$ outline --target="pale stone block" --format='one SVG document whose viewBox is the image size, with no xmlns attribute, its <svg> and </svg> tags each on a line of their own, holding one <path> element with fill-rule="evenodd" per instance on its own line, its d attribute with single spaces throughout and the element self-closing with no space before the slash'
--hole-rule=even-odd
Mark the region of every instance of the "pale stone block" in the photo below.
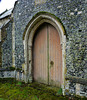
<svg viewBox="0 0 87 100">
<path fill-rule="evenodd" d="M 70 15 L 74 15 L 73 11 L 72 13 L 71 11 Z"/>
<path fill-rule="evenodd" d="M 35 4 L 41 4 L 46 2 L 46 0 L 35 0 Z"/>
<path fill-rule="evenodd" d="M 80 84 L 76 83 L 76 95 L 80 95 Z"/>
<path fill-rule="evenodd" d="M 78 11 L 78 14 L 81 14 L 82 12 L 83 11 Z"/>
</svg>

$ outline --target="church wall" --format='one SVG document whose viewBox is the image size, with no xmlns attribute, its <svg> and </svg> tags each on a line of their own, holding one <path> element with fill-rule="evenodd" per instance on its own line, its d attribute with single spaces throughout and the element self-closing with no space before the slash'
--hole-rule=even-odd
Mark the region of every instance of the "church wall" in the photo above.
<svg viewBox="0 0 87 100">
<path fill-rule="evenodd" d="M 2 68 L 12 67 L 12 22 L 9 22 L 7 25 L 2 28 L 2 34 L 4 34 L 3 37 L 3 42 L 1 46 L 2 50 Z"/>
<path fill-rule="evenodd" d="M 5 24 L 9 21 L 9 18 L 7 16 L 6 18 L 0 19 L 0 68 L 2 68 L 2 44 L 4 40 L 6 34 L 1 31 L 4 31 L 2 27 L 6 25 Z"/>
<path fill-rule="evenodd" d="M 23 63 L 25 63 L 24 58 L 24 51 L 23 38 L 23 34 L 27 25 L 32 18 L 39 12 L 48 12 L 54 15 L 60 19 L 62 23 L 65 28 L 66 32 L 66 68 L 66 76 L 74 76 L 76 81 L 77 80 L 76 77 L 84 79 L 86 82 L 87 78 L 87 62 L 86 64 L 87 58 L 87 28 L 86 30 L 87 24 L 87 10 L 86 12 L 87 6 L 87 0 L 51 0 L 47 0 L 46 3 L 42 3 L 38 4 L 35 3 L 35 0 L 25 0 L 27 1 L 22 0 L 18 0 L 18 1 L 15 6 L 13 13 L 15 26 L 15 66 L 21 68 Z M 69 92 L 70 94 L 74 94 L 86 96 L 87 91 L 87 87 L 85 83 L 85 85 L 80 82 L 80 86 L 78 82 L 74 81 L 74 82 L 67 80 L 65 84 L 66 90 L 67 95 L 68 93 Z M 78 89 L 77 87 L 81 88 L 79 89 L 79 93 L 76 92 Z M 68 77 L 67 79 L 69 79 Z M 69 91 L 68 90 L 69 88 Z"/>
</svg>

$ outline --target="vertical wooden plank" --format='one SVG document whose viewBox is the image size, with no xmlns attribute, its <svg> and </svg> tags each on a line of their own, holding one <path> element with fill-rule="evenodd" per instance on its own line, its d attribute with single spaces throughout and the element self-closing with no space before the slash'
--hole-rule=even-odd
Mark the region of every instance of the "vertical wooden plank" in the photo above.
<svg viewBox="0 0 87 100">
<path fill-rule="evenodd" d="M 34 66 L 33 64 L 34 68 L 34 80 L 38 82 L 47 84 L 47 76 L 48 78 L 47 71 L 48 71 L 47 66 L 47 28 L 45 24 L 41 26 L 38 30 L 36 34 L 37 34 L 34 40 L 34 45 L 33 50 L 34 48 L 33 53 L 34 53 L 33 58 L 34 59 L 33 62 Z"/>
<path fill-rule="evenodd" d="M 60 86 L 62 81 L 62 52 L 60 42 L 60 38 L 58 33 L 56 29 L 51 25 L 50 24 L 48 29 L 49 33 L 49 67 L 50 65 L 49 73 L 49 81 L 50 85 Z"/>
<path fill-rule="evenodd" d="M 47 24 L 47 62 L 48 74 L 47 72 L 48 76 L 48 85 L 49 83 L 49 66 L 50 68 L 49 63 L 49 31 L 48 27 L 49 29 L 49 24 Z"/>
</svg>

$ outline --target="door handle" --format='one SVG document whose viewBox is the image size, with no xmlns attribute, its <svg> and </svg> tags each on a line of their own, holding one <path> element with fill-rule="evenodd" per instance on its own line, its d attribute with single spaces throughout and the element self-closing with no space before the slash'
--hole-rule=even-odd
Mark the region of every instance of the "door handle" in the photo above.
<svg viewBox="0 0 87 100">
<path fill-rule="evenodd" d="M 50 61 L 50 68 L 54 66 L 54 62 L 52 61 Z"/>
</svg>

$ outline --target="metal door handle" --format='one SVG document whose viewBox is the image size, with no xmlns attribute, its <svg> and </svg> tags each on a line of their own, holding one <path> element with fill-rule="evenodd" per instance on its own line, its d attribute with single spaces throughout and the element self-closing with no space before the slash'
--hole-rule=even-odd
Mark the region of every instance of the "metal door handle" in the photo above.
<svg viewBox="0 0 87 100">
<path fill-rule="evenodd" d="M 50 68 L 53 67 L 54 63 L 53 61 L 50 61 Z"/>
</svg>

